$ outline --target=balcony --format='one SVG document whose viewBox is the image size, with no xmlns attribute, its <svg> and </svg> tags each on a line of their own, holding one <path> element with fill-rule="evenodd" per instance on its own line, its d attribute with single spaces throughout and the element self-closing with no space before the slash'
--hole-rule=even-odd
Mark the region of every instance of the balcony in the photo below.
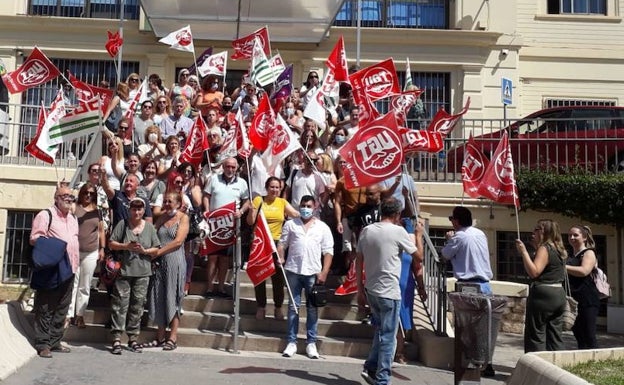
<svg viewBox="0 0 624 385">
<path fill-rule="evenodd" d="M 406 1 L 384 0 L 361 0 L 361 27 L 390 28 L 431 29 L 449 29 L 449 0 L 416 0 Z M 341 9 L 338 13 L 333 26 L 342 26 L 353 27 L 357 26 L 357 8 L 358 0 L 345 0 Z"/>
<path fill-rule="evenodd" d="M 138 0 L 29 0 L 28 15 L 39 16 L 72 17 L 81 18 L 120 19 L 121 2 L 124 2 L 124 19 L 135 20 L 139 20 L 139 7 Z"/>
</svg>

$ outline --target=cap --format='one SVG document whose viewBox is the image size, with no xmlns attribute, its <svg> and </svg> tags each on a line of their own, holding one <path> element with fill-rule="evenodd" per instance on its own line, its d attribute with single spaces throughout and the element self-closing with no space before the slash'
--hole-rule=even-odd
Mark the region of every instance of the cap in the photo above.
<svg viewBox="0 0 624 385">
<path fill-rule="evenodd" d="M 134 197 L 136 198 L 131 199 L 129 203 L 129 206 L 139 206 L 139 205 L 144 208 L 145 207 L 145 203 L 144 200 L 138 197 Z"/>
</svg>

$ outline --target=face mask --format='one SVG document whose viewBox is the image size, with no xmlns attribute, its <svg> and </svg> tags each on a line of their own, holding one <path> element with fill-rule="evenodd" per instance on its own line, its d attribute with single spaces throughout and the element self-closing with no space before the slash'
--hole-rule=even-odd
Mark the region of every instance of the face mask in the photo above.
<svg viewBox="0 0 624 385">
<path fill-rule="evenodd" d="M 343 135 L 336 135 L 335 138 L 335 143 L 340 145 L 344 143 L 345 143 L 346 139 L 347 138 Z"/>
<path fill-rule="evenodd" d="M 232 108 L 232 106 L 230 105 L 224 105 L 223 104 L 222 109 L 227 112 L 231 110 Z"/>
<path fill-rule="evenodd" d="M 295 111 L 294 108 L 287 108 L 286 110 L 287 116 L 291 116 L 294 115 Z"/>
<path fill-rule="evenodd" d="M 300 207 L 299 211 L 302 219 L 307 219 L 311 218 L 313 214 L 313 210 L 312 208 L 304 207 Z"/>
<path fill-rule="evenodd" d="M 210 89 L 214 91 L 218 89 L 218 84 L 212 84 L 210 87 Z"/>
<path fill-rule="evenodd" d="M 148 136 L 148 141 L 151 143 L 155 143 L 157 141 L 158 137 L 159 136 L 155 133 L 150 133 Z"/>
</svg>

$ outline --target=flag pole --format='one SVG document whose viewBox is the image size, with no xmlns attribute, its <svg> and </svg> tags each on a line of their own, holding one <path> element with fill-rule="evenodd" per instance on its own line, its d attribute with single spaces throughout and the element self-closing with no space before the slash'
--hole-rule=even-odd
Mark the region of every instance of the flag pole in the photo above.
<svg viewBox="0 0 624 385">
<path fill-rule="evenodd" d="M 117 57 L 118 62 L 116 66 L 117 79 L 117 83 L 121 82 L 121 75 L 123 44 L 119 45 L 119 49 Z M 120 16 L 119 23 L 119 35 L 122 40 L 123 38 L 123 24 L 125 8 L 125 0 L 121 0 Z"/>
<path fill-rule="evenodd" d="M 357 9 L 356 32 L 356 65 L 359 70 L 360 64 L 360 55 L 361 35 L 361 22 L 362 10 L 361 12 L 362 6 L 362 0 L 357 0 Z"/>
<path fill-rule="evenodd" d="M 234 324 L 233 347 L 233 353 L 239 353 L 238 346 L 238 338 L 240 326 L 240 277 L 241 255 L 241 237 L 240 233 L 241 225 L 241 219 L 240 217 L 236 219 L 236 241 L 234 251 L 234 276 L 235 280 L 234 297 Z"/>
</svg>

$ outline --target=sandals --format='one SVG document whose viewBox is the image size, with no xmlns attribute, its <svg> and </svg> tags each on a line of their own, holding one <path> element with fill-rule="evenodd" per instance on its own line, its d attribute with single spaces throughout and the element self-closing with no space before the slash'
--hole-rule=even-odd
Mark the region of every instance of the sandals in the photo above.
<svg viewBox="0 0 624 385">
<path fill-rule="evenodd" d="M 167 339 L 163 345 L 163 351 L 172 351 L 176 349 L 177 347 L 177 342 L 170 339 Z"/>
<path fill-rule="evenodd" d="M 117 355 L 121 355 L 122 353 L 122 348 L 121 341 L 119 340 L 115 340 L 113 343 L 111 351 L 112 354 Z"/>
<path fill-rule="evenodd" d="M 136 341 L 130 341 L 128 344 L 128 346 L 129 350 L 135 353 L 141 353 L 143 352 L 143 348 L 141 344 L 140 344 Z"/>
<path fill-rule="evenodd" d="M 152 340 L 152 341 L 141 344 L 141 347 L 144 348 L 151 348 L 162 347 L 165 343 L 165 339 L 159 341 L 156 339 Z"/>
</svg>

